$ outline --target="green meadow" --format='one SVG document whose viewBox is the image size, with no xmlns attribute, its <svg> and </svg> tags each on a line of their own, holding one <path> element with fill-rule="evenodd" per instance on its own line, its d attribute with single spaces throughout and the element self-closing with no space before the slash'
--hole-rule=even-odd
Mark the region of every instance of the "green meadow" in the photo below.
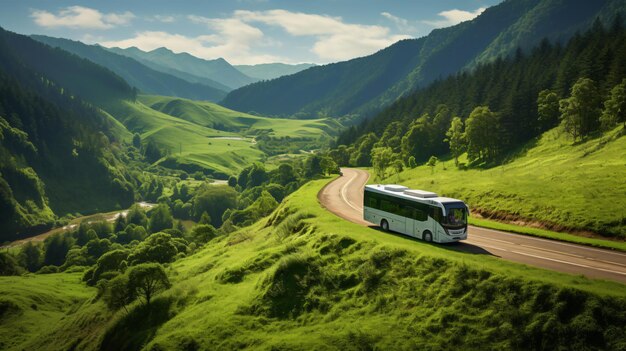
<svg viewBox="0 0 626 351">
<path fill-rule="evenodd" d="M 320 140 L 335 134 L 340 127 L 331 119 L 303 120 L 278 119 L 255 116 L 230 110 L 209 102 L 200 102 L 170 97 L 152 96 L 140 96 L 137 102 L 126 101 L 107 106 L 106 110 L 124 124 L 126 129 L 140 134 L 143 141 L 154 140 L 166 155 L 157 164 L 189 171 L 206 170 L 209 174 L 225 176 L 235 174 L 245 167 L 255 162 L 264 161 L 268 155 L 258 147 L 255 137 L 261 134 L 273 138 L 290 138 L 281 142 L 288 143 L 292 140 L 307 140 L 314 145 Z M 128 140 L 131 134 L 127 132 L 120 132 L 123 139 Z"/>
<path fill-rule="evenodd" d="M 0 333 L 5 349 L 118 349 L 137 350 L 242 349 L 317 349 L 321 350 L 414 349 L 434 350 L 457 349 L 545 349 L 574 348 L 621 349 L 626 339 L 626 291 L 621 284 L 552 272 L 505 261 L 492 256 L 457 252 L 444 245 L 433 245 L 350 223 L 327 212 L 317 202 L 316 194 L 329 180 L 323 179 L 309 183 L 286 199 L 272 215 L 251 226 L 213 240 L 189 257 L 176 261 L 166 269 L 174 287 L 155 298 L 150 307 L 135 303 L 116 312 L 107 311 L 97 296 L 97 289 L 81 287 L 76 274 L 33 275 L 0 278 L 4 301 L 21 299 L 11 313 L 3 312 Z M 26 325 L 44 311 L 28 311 L 29 306 L 52 281 L 77 296 L 72 301 L 64 289 L 50 291 L 47 301 L 68 301 L 47 319 L 48 326 L 43 332 L 34 327 L 15 329 L 14 324 Z M 32 292 L 12 291 L 10 286 L 21 286 L 30 279 Z"/>
<path fill-rule="evenodd" d="M 524 230 L 509 226 L 501 229 L 519 231 L 542 236 L 550 236 L 549 230 L 558 231 L 570 231 L 579 235 L 579 239 L 565 235 L 562 239 L 604 246 L 626 248 L 623 244 L 626 234 L 626 134 L 621 126 L 612 131 L 588 141 L 575 143 L 558 128 L 547 132 L 513 156 L 510 162 L 491 168 L 457 168 L 451 158 L 440 160 L 434 168 L 424 165 L 395 174 L 390 174 L 381 182 L 396 182 L 412 187 L 436 192 L 442 195 L 462 199 L 467 202 L 475 218 L 474 225 L 490 225 L 485 219 L 501 220 L 508 223 L 532 227 Z M 622 242 L 603 244 L 585 236 L 593 236 L 614 239 Z M 459 161 L 466 162 L 465 155 Z M 369 182 L 380 182 L 378 178 Z"/>
</svg>

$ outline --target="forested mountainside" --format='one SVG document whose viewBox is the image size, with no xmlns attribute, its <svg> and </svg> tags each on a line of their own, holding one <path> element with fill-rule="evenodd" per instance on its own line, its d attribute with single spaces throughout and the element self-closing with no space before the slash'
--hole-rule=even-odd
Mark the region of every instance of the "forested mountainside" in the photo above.
<svg viewBox="0 0 626 351">
<path fill-rule="evenodd" d="M 247 85 L 257 80 L 246 75 L 238 70 L 225 60 L 221 58 L 213 60 L 207 60 L 196 57 L 186 53 L 175 53 L 168 49 L 163 47 L 147 52 L 132 47 L 127 49 L 115 48 L 108 49 L 114 52 L 140 60 L 143 62 L 150 62 L 164 68 L 183 72 L 198 77 L 215 81 L 227 87 L 231 90 Z"/>
<path fill-rule="evenodd" d="M 371 120 L 358 127 L 352 127 L 339 137 L 338 144 L 355 144 L 350 157 L 352 164 L 361 166 L 370 164 L 370 149 L 379 146 L 389 146 L 406 161 L 411 155 L 419 162 L 423 162 L 433 155 L 439 156 L 450 152 L 450 145 L 446 138 L 454 116 L 460 116 L 462 133 L 463 121 L 468 126 L 468 119 L 478 107 L 492 117 L 481 131 L 489 131 L 488 135 L 483 135 L 483 141 L 490 144 L 493 154 L 489 161 L 493 162 L 536 136 L 560 123 L 567 100 L 563 100 L 576 92 L 584 102 L 583 106 L 575 105 L 581 109 L 587 108 L 590 112 L 576 112 L 576 121 L 581 125 L 575 139 L 591 134 L 601 127 L 601 114 L 612 94 L 612 90 L 626 78 L 626 33 L 619 14 L 610 25 L 603 26 L 600 21 L 596 21 L 592 29 L 584 34 L 575 36 L 564 46 L 552 44 L 545 40 L 536 48 L 526 53 L 520 51 L 512 58 L 499 60 L 478 66 L 472 73 L 463 72 L 435 83 L 398 101 Z"/>
<path fill-rule="evenodd" d="M 153 69 L 131 58 L 111 52 L 104 48 L 97 45 L 87 45 L 80 42 L 67 39 L 49 37 L 33 34 L 32 38 L 45 44 L 65 50 L 109 69 L 143 93 L 166 95 L 202 100 L 217 101 L 223 98 L 226 94 L 226 88 L 219 83 L 206 80 L 199 82 L 195 82 Z"/>
<path fill-rule="evenodd" d="M 580 31 L 588 30 L 596 17 L 608 22 L 618 11 L 626 12 L 626 3 L 618 0 L 585 1 L 541 0 L 509 0 L 488 9 L 472 21 L 464 22 L 452 27 L 435 30 L 424 38 L 401 41 L 372 55 L 344 62 L 317 67 L 289 76 L 265 82 L 259 82 L 233 91 L 221 102 L 227 107 L 242 111 L 251 111 L 280 116 L 294 116 L 300 118 L 309 118 L 326 115 L 355 120 L 368 116 L 418 88 L 426 86 L 435 80 L 444 78 L 465 68 L 473 68 L 479 63 L 489 62 L 499 57 L 514 54 L 517 48 L 528 49 L 540 43 L 544 37 L 554 41 L 563 41 Z"/>
<path fill-rule="evenodd" d="M 0 132 L 0 234 L 1 243 L 53 225 L 56 213 L 69 213 L 77 211 L 95 211 L 106 208 L 127 207 L 134 201 L 133 189 L 129 183 L 129 177 L 113 151 L 119 139 L 114 120 L 80 98 L 101 101 L 116 99 L 133 99 L 133 90 L 123 80 L 104 68 L 60 50 L 51 48 L 24 36 L 0 30 Z"/>
</svg>

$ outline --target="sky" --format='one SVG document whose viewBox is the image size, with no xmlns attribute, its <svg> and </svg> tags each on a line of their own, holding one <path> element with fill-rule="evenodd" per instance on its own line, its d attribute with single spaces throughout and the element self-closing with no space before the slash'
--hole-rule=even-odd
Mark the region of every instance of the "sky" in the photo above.
<svg viewBox="0 0 626 351">
<path fill-rule="evenodd" d="M 402 39 L 424 37 L 434 29 L 451 26 L 474 18 L 488 7 L 498 4 L 501 0 L 314 0 L 196 0 L 184 1 L 140 0 L 77 1 L 22 0 L 18 1 L 0 0 L 0 27 L 22 34 L 40 34 L 77 40 L 90 44 L 98 44 L 108 47 L 137 47 L 145 51 L 166 47 L 175 52 L 186 52 L 205 59 L 224 58 L 232 64 L 254 64 L 275 62 L 324 64 L 369 55 Z"/>
</svg>

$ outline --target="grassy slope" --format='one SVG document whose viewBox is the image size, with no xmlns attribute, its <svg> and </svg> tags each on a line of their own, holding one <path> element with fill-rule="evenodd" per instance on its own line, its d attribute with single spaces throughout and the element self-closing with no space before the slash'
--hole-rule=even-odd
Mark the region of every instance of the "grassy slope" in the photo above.
<svg viewBox="0 0 626 351">
<path fill-rule="evenodd" d="M 254 116 L 230 110 L 209 102 L 199 102 L 177 98 L 157 96 L 142 96 L 134 103 L 125 101 L 106 107 L 108 112 L 122 121 L 128 130 L 141 133 L 142 140 L 155 140 L 159 146 L 167 150 L 178 165 L 189 164 L 227 174 L 235 174 L 245 167 L 255 162 L 264 160 L 265 154 L 256 147 L 250 136 L 267 129 L 272 136 L 281 137 L 287 136 L 301 138 L 309 138 L 315 140 L 321 137 L 336 133 L 339 129 L 333 120 L 292 120 L 276 119 Z M 211 128 L 218 124 L 235 132 L 228 132 Z M 127 134 L 124 138 L 130 138 Z"/>
<path fill-rule="evenodd" d="M 80 309 L 81 313 L 85 312 L 85 301 L 93 296 L 95 289 L 86 287 L 80 280 L 81 273 L 66 273 L 62 274 L 38 275 L 31 274 L 21 277 L 0 277 L 0 350 L 16 349 L 32 340 L 33 335 L 43 336 L 52 331 L 65 319 L 71 319 L 77 316 L 76 312 Z"/>
<path fill-rule="evenodd" d="M 102 318 L 102 311 L 94 317 L 95 305 L 83 306 L 80 312 L 68 318 L 54 333 L 32 338 L 26 346 L 52 350 L 74 340 L 81 349 L 96 349 L 101 345 L 117 349 L 130 341 L 122 335 L 130 324 L 142 337 L 134 343 L 149 349 L 228 349 L 241 348 L 264 349 L 451 349 L 529 349 L 585 346 L 606 349 L 619 349 L 626 338 L 626 289 L 619 283 L 595 281 L 507 262 L 491 256 L 467 254 L 355 225 L 325 212 L 316 201 L 316 195 L 327 179 L 310 183 L 290 197 L 270 218 L 225 237 L 214 240 L 198 253 L 174 263 L 168 270 L 175 287 L 159 299 L 151 312 L 132 307 L 128 316 L 121 310 L 110 322 Z M 84 331 L 71 328 L 79 322 L 90 327 Z M 24 278 L 3 278 L 18 282 Z"/>
<path fill-rule="evenodd" d="M 145 95 L 140 97 L 140 101 L 154 109 L 185 120 L 204 126 L 213 126 L 217 123 L 230 129 L 247 134 L 253 135 L 262 130 L 271 130 L 271 135 L 277 137 L 284 137 L 284 136 L 316 139 L 324 132 L 334 135 L 338 130 L 339 125 L 331 119 L 300 120 L 271 118 L 256 116 L 232 110 L 210 102 L 202 101 L 195 101 L 173 97 Z"/>
<path fill-rule="evenodd" d="M 108 111 L 122 120 L 124 124 L 131 131 L 140 132 L 142 140 L 154 139 L 160 146 L 168 150 L 171 155 L 183 162 L 191 163 L 227 174 L 234 173 L 252 163 L 262 159 L 263 153 L 254 147 L 250 140 L 239 140 L 219 139 L 223 137 L 239 137 L 234 133 L 220 131 L 177 118 L 152 109 L 141 103 L 123 102 L 115 106 L 109 107 Z M 178 152 L 182 149 L 182 153 Z"/>
<path fill-rule="evenodd" d="M 434 191 L 447 196 L 464 199 L 473 211 L 480 212 L 489 217 L 517 222 L 539 222 L 552 229 L 591 230 L 607 236 L 621 236 L 622 240 L 626 237 L 626 184 L 625 179 L 626 151 L 626 135 L 620 127 L 599 138 L 573 145 L 570 138 L 555 129 L 544 134 L 535 144 L 531 145 L 510 163 L 489 169 L 457 170 L 452 160 L 445 160 L 445 170 L 441 162 L 434 168 L 434 174 L 427 165 L 406 170 L 399 175 L 390 176 L 383 182 L 399 182 L 410 187 Z"/>
</svg>

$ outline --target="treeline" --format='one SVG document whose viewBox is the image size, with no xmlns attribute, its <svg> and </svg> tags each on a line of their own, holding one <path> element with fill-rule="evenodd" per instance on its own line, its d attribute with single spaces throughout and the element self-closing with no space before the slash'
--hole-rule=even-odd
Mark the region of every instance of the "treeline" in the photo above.
<svg viewBox="0 0 626 351">
<path fill-rule="evenodd" d="M 608 128 L 623 120 L 623 80 L 626 75 L 626 33 L 622 25 L 622 18 L 618 15 L 607 29 L 597 20 L 588 32 L 576 35 L 564 46 L 554 45 L 545 40 L 537 48 L 526 54 L 518 50 L 514 56 L 483 65 L 470 72 L 464 72 L 440 81 L 401 100 L 370 121 L 347 130 L 338 138 L 333 159 L 342 165 L 367 166 L 372 165 L 373 148 L 388 147 L 405 165 L 409 165 L 412 156 L 417 163 L 428 161 L 430 157 L 467 151 L 470 160 L 489 163 L 498 162 L 509 152 L 531 139 L 561 123 L 576 141 L 591 135 L 603 127 Z"/>
</svg>

